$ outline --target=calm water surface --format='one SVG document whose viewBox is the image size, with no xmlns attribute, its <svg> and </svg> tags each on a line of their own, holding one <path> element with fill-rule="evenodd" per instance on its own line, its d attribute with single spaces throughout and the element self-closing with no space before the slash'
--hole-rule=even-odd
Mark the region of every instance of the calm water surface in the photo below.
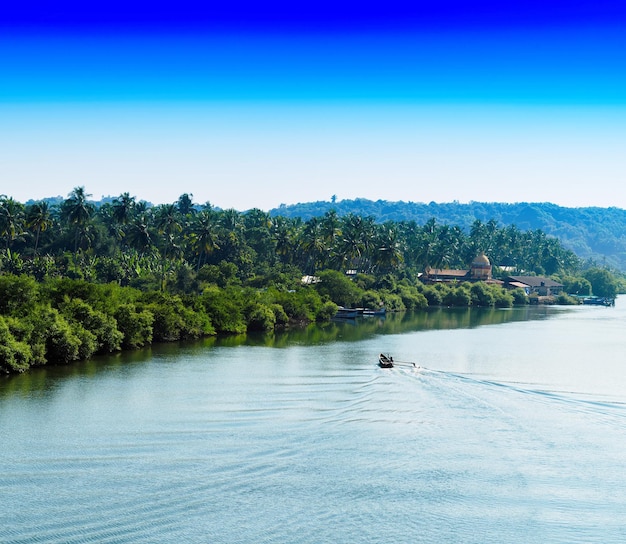
<svg viewBox="0 0 626 544">
<path fill-rule="evenodd" d="M 163 346 L 147 351 L 100 359 L 70 368 L 50 368 L 0 380 L 0 471 L 1 543 L 281 542 L 298 543 L 342 542 L 379 543 L 625 542 L 626 536 L 626 301 L 622 297 L 614 308 L 539 308 L 486 311 L 443 311 L 326 325 L 275 337 L 236 338 L 181 346 Z M 375 365 L 379 351 L 391 352 L 395 359 L 416 362 L 421 368 L 380 369 Z"/>
</svg>

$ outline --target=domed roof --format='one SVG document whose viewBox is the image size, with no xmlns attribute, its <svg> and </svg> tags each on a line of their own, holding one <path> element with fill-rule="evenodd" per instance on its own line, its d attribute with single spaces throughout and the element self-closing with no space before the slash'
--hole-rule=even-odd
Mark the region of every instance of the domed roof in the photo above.
<svg viewBox="0 0 626 544">
<path fill-rule="evenodd" d="M 485 254 L 483 253 L 482 253 L 476 257 L 472 263 L 473 266 L 491 266 L 491 264 L 489 260 Z"/>
</svg>

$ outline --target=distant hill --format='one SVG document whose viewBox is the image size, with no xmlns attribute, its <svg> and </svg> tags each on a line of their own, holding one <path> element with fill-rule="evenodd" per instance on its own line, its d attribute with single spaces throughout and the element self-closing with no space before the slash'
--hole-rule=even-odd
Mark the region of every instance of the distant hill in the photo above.
<svg viewBox="0 0 626 544">
<path fill-rule="evenodd" d="M 300 217 L 305 220 L 322 215 L 333 208 L 339 215 L 354 214 L 374 217 L 377 222 L 394 221 L 414 221 L 420 225 L 433 218 L 439 223 L 458 226 L 467 232 L 475 220 L 486 222 L 493 219 L 500 226 L 516 225 L 520 230 L 540 229 L 546 234 L 558 238 L 564 246 L 584 259 L 592 259 L 599 265 L 606 265 L 626 272 L 626 210 L 618 208 L 600 208 L 596 207 L 568 208 L 549 203 L 496 203 L 472 202 L 465 204 L 456 202 L 448 203 L 434 203 L 392 202 L 381 200 L 354 199 L 338 201 L 334 203 L 321 201 L 291 205 L 283 205 L 270 211 L 271 216 Z"/>
</svg>

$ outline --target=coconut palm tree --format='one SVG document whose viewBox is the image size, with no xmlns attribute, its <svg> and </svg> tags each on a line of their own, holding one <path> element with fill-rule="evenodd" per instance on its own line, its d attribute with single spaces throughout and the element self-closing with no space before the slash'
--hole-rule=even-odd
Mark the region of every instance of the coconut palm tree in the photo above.
<svg viewBox="0 0 626 544">
<path fill-rule="evenodd" d="M 9 250 L 14 240 L 22 234 L 24 223 L 24 206 L 12 198 L 5 195 L 0 195 L 0 235 L 5 237 L 5 248 Z"/>
<path fill-rule="evenodd" d="M 198 257 L 196 270 L 199 270 L 204 261 L 205 256 L 209 254 L 216 249 L 220 249 L 217 240 L 217 229 L 215 216 L 210 209 L 204 209 L 194 216 L 190 225 L 191 238 L 191 242 Z"/>
<path fill-rule="evenodd" d="M 76 187 L 69 195 L 68 199 L 63 201 L 61 209 L 61 217 L 69 226 L 75 230 L 74 253 L 77 252 L 86 233 L 88 224 L 94 213 L 95 209 L 94 205 L 88 202 L 87 198 L 91 196 L 85 193 L 85 187 Z"/>
<path fill-rule="evenodd" d="M 37 257 L 40 234 L 48 229 L 53 223 L 53 221 L 49 205 L 45 200 L 34 204 L 28 207 L 26 217 L 26 225 L 29 230 L 35 234 L 34 255 Z"/>
<path fill-rule="evenodd" d="M 114 198 L 112 202 L 113 212 L 113 218 L 119 225 L 126 225 L 130 223 L 133 217 L 135 208 L 136 206 L 135 197 L 131 197 L 129 193 L 125 192 L 118 197 Z"/>
</svg>

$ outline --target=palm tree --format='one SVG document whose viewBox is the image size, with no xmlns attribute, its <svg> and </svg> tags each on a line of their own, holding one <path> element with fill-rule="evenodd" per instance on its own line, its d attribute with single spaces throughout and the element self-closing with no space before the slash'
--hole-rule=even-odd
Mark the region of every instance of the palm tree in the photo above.
<svg viewBox="0 0 626 544">
<path fill-rule="evenodd" d="M 133 214 L 136 206 L 135 197 L 131 197 L 127 191 L 118 197 L 113 199 L 112 205 L 113 209 L 113 218 L 119 225 L 126 225 L 130 223 L 133 217 Z"/>
<path fill-rule="evenodd" d="M 279 256 L 282 262 L 290 264 L 294 262 L 294 252 L 296 245 L 298 231 L 297 226 L 297 220 L 290 219 L 280 216 L 274 218 L 272 229 L 272 234 L 274 242 L 276 256 Z"/>
<path fill-rule="evenodd" d="M 146 213 L 142 213 L 136 217 L 128 227 L 128 233 L 127 238 L 129 245 L 139 251 L 141 255 L 145 254 L 149 248 L 151 248 L 154 244 L 150 230 L 150 227 L 148 217 Z"/>
<path fill-rule="evenodd" d="M 80 243 L 86 232 L 86 227 L 92 216 L 95 209 L 93 205 L 86 200 L 91 196 L 85 193 L 85 187 L 77 187 L 70 193 L 68 199 L 62 202 L 61 216 L 66 223 L 75 229 L 75 235 L 74 254 L 78 251 Z"/>
<path fill-rule="evenodd" d="M 340 266 L 347 266 L 353 268 L 359 268 L 366 246 L 364 242 L 365 234 L 365 227 L 363 219 L 361 216 L 350 213 L 343 218 L 341 231 L 342 233 L 339 238 L 336 250 L 336 254 L 340 261 Z"/>
<path fill-rule="evenodd" d="M 35 235 L 34 255 L 37 257 L 40 234 L 45 231 L 51 226 L 53 221 L 50 210 L 49 205 L 46 201 L 42 201 L 29 206 L 27 212 L 26 225 L 28 229 L 32 231 Z"/>
<path fill-rule="evenodd" d="M 203 262 L 205 256 L 209 254 L 215 249 L 219 249 L 219 245 L 217 242 L 217 235 L 214 214 L 208 209 L 204 209 L 195 216 L 190 226 L 192 244 L 198 256 L 197 267 L 196 269 L 199 270 Z"/>
<path fill-rule="evenodd" d="M 319 217 L 312 217 L 305 225 L 299 240 L 299 244 L 303 254 L 305 271 L 314 274 L 317 269 L 324 261 L 324 257 L 328 250 L 323 233 Z"/>
<path fill-rule="evenodd" d="M 165 242 L 162 249 L 161 291 L 165 286 L 165 277 L 168 260 L 174 256 L 180 254 L 180 248 L 177 243 L 176 235 L 182 231 L 182 218 L 176 204 L 166 204 L 158 207 L 155 213 L 155 220 L 158 231 L 163 237 Z"/>
<path fill-rule="evenodd" d="M 375 241 L 376 253 L 374 259 L 374 265 L 382 274 L 390 271 L 397 267 L 402 262 L 403 256 L 400 250 L 398 225 L 388 222 L 378 227 Z"/>
<path fill-rule="evenodd" d="M 181 215 L 185 217 L 196 213 L 195 205 L 192 200 L 194 194 L 183 193 L 178 199 L 176 204 L 177 208 Z"/>
<path fill-rule="evenodd" d="M 6 249 L 9 250 L 13 241 L 22 234 L 24 218 L 24 206 L 12 198 L 5 195 L 0 195 L 0 235 L 5 236 L 5 241 Z"/>
</svg>

